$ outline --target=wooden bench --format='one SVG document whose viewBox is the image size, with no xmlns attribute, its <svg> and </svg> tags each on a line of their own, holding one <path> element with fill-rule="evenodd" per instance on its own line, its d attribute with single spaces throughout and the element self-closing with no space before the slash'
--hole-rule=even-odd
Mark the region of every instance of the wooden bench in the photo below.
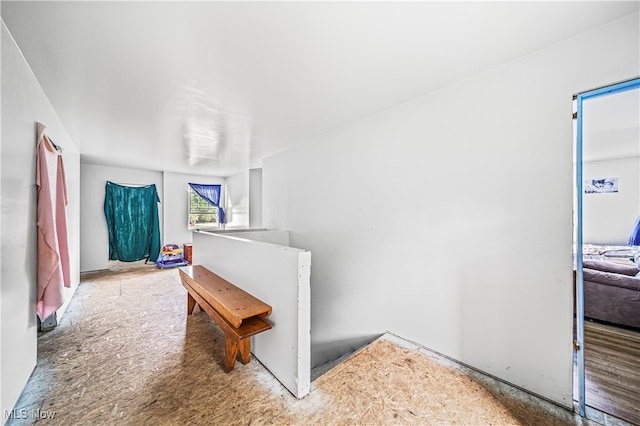
<svg viewBox="0 0 640 426">
<path fill-rule="evenodd" d="M 242 364 L 250 363 L 250 337 L 261 332 L 271 329 L 271 325 L 266 320 L 272 310 L 270 306 L 200 265 L 179 267 L 181 282 L 187 291 L 187 315 L 192 314 L 196 304 L 200 306 L 222 330 L 225 335 L 225 371 L 229 372 L 234 368 L 236 359 L 239 351 Z"/>
</svg>

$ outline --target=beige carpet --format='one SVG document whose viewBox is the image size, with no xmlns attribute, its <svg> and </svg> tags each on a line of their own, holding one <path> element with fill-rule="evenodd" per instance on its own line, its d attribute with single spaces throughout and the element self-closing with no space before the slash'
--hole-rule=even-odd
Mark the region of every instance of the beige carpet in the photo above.
<svg viewBox="0 0 640 426">
<path fill-rule="evenodd" d="M 38 364 L 16 407 L 17 418 L 9 419 L 8 425 L 31 424 L 63 425 L 86 424 L 148 425 L 276 424 L 325 425 L 379 424 L 478 425 L 539 424 L 582 424 L 568 411 L 557 409 L 551 414 L 552 405 L 518 393 L 483 376 L 466 375 L 437 357 L 387 338 L 379 339 L 316 380 L 309 396 L 298 401 L 255 359 L 245 366 L 238 363 L 232 373 L 224 374 L 224 336 L 204 312 L 186 317 L 186 294 L 180 283 L 177 270 L 159 270 L 152 266 L 139 265 L 129 270 L 84 274 L 77 292 L 56 330 L 40 335 Z"/>
</svg>

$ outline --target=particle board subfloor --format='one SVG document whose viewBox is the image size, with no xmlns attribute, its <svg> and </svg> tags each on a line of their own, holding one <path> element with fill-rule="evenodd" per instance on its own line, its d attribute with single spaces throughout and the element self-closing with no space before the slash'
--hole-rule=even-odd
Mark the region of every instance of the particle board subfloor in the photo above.
<svg viewBox="0 0 640 426">
<path fill-rule="evenodd" d="M 40 424 L 52 425 L 101 424 L 127 425 L 284 424 L 298 425 L 407 424 L 451 425 L 590 424 L 568 411 L 457 365 L 394 336 L 384 335 L 314 381 L 310 395 L 301 400 L 296 399 L 254 358 L 249 365 L 239 365 L 229 374 L 224 373 L 224 336 L 205 313 L 186 316 L 186 294 L 180 282 L 177 269 L 159 270 L 152 266 L 140 264 L 131 268 L 82 275 L 82 281 L 58 328 L 38 337 L 38 363 L 17 404 L 7 425 Z"/>
</svg>

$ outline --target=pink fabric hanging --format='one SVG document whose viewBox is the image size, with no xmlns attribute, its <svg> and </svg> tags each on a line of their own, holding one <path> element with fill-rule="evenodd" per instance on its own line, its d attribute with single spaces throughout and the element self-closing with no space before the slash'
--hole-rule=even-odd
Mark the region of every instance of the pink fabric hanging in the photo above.
<svg viewBox="0 0 640 426">
<path fill-rule="evenodd" d="M 69 287 L 71 282 L 70 275 L 70 265 L 67 232 L 66 212 L 67 198 L 67 188 L 61 149 L 53 144 L 45 134 L 45 126 L 37 122 L 37 174 L 36 178 L 37 192 L 37 221 L 38 233 L 37 256 L 37 281 L 38 285 L 37 304 L 37 314 L 42 322 L 56 311 L 63 303 L 63 287 Z"/>
</svg>

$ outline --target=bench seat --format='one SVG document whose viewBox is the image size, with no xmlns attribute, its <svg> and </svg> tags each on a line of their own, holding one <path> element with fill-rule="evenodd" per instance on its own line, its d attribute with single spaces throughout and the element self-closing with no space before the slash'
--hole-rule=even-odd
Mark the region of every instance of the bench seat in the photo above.
<svg viewBox="0 0 640 426">
<path fill-rule="evenodd" d="M 237 287 L 200 265 L 196 265 L 179 268 L 182 283 L 187 291 L 187 314 L 192 315 L 196 304 L 200 306 L 220 328 L 225 333 L 225 371 L 229 373 L 234 367 L 239 352 L 242 364 L 250 363 L 250 337 L 261 332 L 271 329 L 271 324 L 265 320 L 271 314 L 271 307 L 248 293 Z"/>
</svg>

